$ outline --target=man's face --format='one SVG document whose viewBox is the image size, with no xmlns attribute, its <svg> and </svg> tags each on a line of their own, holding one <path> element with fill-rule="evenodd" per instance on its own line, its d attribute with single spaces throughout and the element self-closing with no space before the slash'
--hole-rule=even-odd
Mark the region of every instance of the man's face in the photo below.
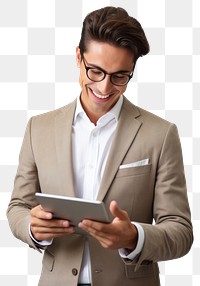
<svg viewBox="0 0 200 286">
<path fill-rule="evenodd" d="M 126 75 L 130 75 L 133 69 L 134 64 L 134 60 L 133 55 L 129 50 L 123 48 L 115 47 L 107 43 L 91 41 L 88 47 L 88 51 L 83 54 L 84 60 L 81 61 L 81 57 L 79 48 L 77 48 L 76 55 L 77 63 L 80 68 L 80 76 L 79 81 L 82 89 L 81 98 L 81 102 L 85 110 L 91 121 L 95 123 L 99 118 L 110 110 L 115 104 L 118 100 L 121 94 L 125 92 L 127 85 L 123 86 L 118 86 L 113 84 L 110 79 L 110 75 L 106 75 L 102 81 L 96 82 L 89 79 L 86 74 L 86 70 L 85 66 L 95 68 L 99 68 L 110 74 L 123 71 Z"/>
</svg>

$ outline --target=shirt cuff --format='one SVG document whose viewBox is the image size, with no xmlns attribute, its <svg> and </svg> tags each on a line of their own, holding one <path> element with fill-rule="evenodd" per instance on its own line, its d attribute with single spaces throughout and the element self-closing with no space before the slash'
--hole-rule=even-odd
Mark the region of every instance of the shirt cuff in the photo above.
<svg viewBox="0 0 200 286">
<path fill-rule="evenodd" d="M 49 240 L 45 240 L 39 241 L 34 238 L 32 234 L 30 224 L 29 225 L 29 234 L 31 238 L 37 245 L 41 246 L 45 247 L 43 246 L 48 246 L 52 244 L 53 240 L 54 239 Z"/>
<path fill-rule="evenodd" d="M 142 227 L 139 223 L 133 222 L 131 223 L 134 224 L 137 229 L 138 233 L 138 241 L 135 249 L 131 252 L 126 249 L 122 248 L 118 250 L 121 257 L 124 258 L 131 260 L 134 260 L 137 256 L 142 250 L 144 243 L 145 236 L 144 231 Z"/>
</svg>

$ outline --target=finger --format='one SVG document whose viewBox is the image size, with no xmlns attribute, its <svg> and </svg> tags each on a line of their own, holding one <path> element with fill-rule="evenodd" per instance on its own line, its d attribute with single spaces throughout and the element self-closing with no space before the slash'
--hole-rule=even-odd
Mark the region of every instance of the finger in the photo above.
<svg viewBox="0 0 200 286">
<path fill-rule="evenodd" d="M 105 232 L 105 228 L 106 224 L 90 220 L 85 220 L 87 219 L 83 220 L 84 221 L 80 222 L 78 226 L 89 232 L 94 232 L 96 231 L 101 232 Z"/>
<path fill-rule="evenodd" d="M 65 228 L 70 226 L 70 222 L 66 220 L 51 219 L 51 220 L 36 218 L 38 217 L 31 217 L 31 221 L 30 222 L 31 226 L 41 227 L 52 228 Z"/>
<path fill-rule="evenodd" d="M 113 249 L 117 248 L 119 238 L 118 235 L 113 234 L 113 232 L 110 227 L 107 230 L 107 225 L 105 224 L 98 223 L 94 223 L 91 221 L 85 221 L 79 224 L 79 225 L 93 237 L 98 240 L 101 245 L 105 248 Z"/>
<path fill-rule="evenodd" d="M 55 228 L 51 228 L 36 226 L 32 226 L 31 230 L 33 230 L 35 234 L 36 233 L 48 233 L 57 234 L 61 233 L 59 234 L 70 232 L 73 230 L 73 227 L 69 226 L 71 227 L 59 228 L 60 227 Z"/>
<path fill-rule="evenodd" d="M 30 214 L 32 217 L 36 217 L 42 219 L 52 219 L 53 215 L 52 213 L 48 212 L 47 212 L 43 209 L 41 205 L 39 205 L 31 209 Z"/>
<path fill-rule="evenodd" d="M 101 223 L 88 220 L 85 220 L 78 224 L 80 228 L 84 230 L 92 236 L 98 240 L 101 241 L 105 239 L 110 241 L 113 235 L 113 231 L 111 226 L 109 223 L 110 227 L 108 227 L 108 224 Z"/>
<path fill-rule="evenodd" d="M 127 215 L 126 211 L 122 210 L 118 205 L 116 201 L 112 201 L 110 204 L 110 211 L 113 216 L 116 217 L 121 220 L 125 220 L 127 219 Z"/>
<path fill-rule="evenodd" d="M 112 240 L 105 236 L 100 236 L 99 233 L 90 233 L 90 235 L 94 238 L 105 248 L 113 248 L 113 245 Z"/>
<path fill-rule="evenodd" d="M 39 224 L 31 224 L 31 231 L 33 236 L 38 240 L 51 239 L 57 237 L 66 236 L 64 235 L 70 234 L 74 232 L 74 227 L 70 226 L 69 221 L 66 228 L 66 225 L 64 228 L 63 226 L 59 227 L 58 224 L 56 227 L 55 225 L 50 227 L 47 226 L 48 224 L 44 226 L 42 226 L 40 221 L 39 220 Z M 46 221 L 47 224 L 50 221 Z"/>
<path fill-rule="evenodd" d="M 49 229 L 43 228 L 45 229 L 40 228 L 32 229 L 32 234 L 35 239 L 39 241 L 46 240 L 50 240 L 57 237 L 62 237 L 73 233 L 74 231 L 73 227 L 68 228 L 59 230 L 58 229 L 55 233 L 55 229 Z"/>
<path fill-rule="evenodd" d="M 65 233 L 61 233 L 53 234 L 44 233 L 39 235 L 38 236 L 36 239 L 36 240 L 41 241 L 45 240 L 49 241 L 55 238 L 62 237 L 64 237 L 70 234 L 71 233 L 67 233 L 63 234 Z"/>
</svg>

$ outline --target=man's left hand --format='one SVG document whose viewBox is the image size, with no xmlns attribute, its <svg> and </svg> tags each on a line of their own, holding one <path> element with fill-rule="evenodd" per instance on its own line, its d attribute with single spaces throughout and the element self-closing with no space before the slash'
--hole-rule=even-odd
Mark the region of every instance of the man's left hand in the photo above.
<svg viewBox="0 0 200 286">
<path fill-rule="evenodd" d="M 109 224 L 94 221 L 90 220 L 86 220 L 86 219 L 79 223 L 79 227 L 87 232 L 92 236 L 98 240 L 101 245 L 105 248 L 112 249 L 126 248 L 133 251 L 137 245 L 138 235 L 137 228 L 132 224 L 126 211 L 122 210 L 117 204 L 117 202 L 113 201 L 110 204 L 110 212 L 114 217 L 113 221 Z"/>
</svg>

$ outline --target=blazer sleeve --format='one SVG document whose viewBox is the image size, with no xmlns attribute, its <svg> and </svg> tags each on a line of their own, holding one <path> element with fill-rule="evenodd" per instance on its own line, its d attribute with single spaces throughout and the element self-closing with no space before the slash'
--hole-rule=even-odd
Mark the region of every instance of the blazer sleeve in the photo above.
<svg viewBox="0 0 200 286">
<path fill-rule="evenodd" d="M 137 267 L 144 261 L 154 261 L 152 262 L 164 261 L 181 257 L 188 253 L 191 247 L 193 240 L 193 234 L 190 210 L 188 201 L 182 154 L 181 145 L 177 129 L 174 124 L 170 124 L 163 143 L 159 159 L 155 184 L 155 193 L 153 209 L 153 214 L 155 222 L 153 225 L 143 223 L 141 224 L 144 230 L 145 238 L 144 246 L 138 260 Z"/>
<path fill-rule="evenodd" d="M 30 119 L 27 126 L 19 157 L 19 163 L 17 172 L 14 184 L 14 188 L 9 205 L 8 204 L 7 215 L 11 230 L 15 236 L 32 247 L 37 248 L 31 239 L 29 235 L 30 211 L 34 206 L 38 205 L 38 204 L 35 198 L 35 192 L 40 191 L 38 175 L 31 144 L 31 125 L 32 119 Z"/>
</svg>

